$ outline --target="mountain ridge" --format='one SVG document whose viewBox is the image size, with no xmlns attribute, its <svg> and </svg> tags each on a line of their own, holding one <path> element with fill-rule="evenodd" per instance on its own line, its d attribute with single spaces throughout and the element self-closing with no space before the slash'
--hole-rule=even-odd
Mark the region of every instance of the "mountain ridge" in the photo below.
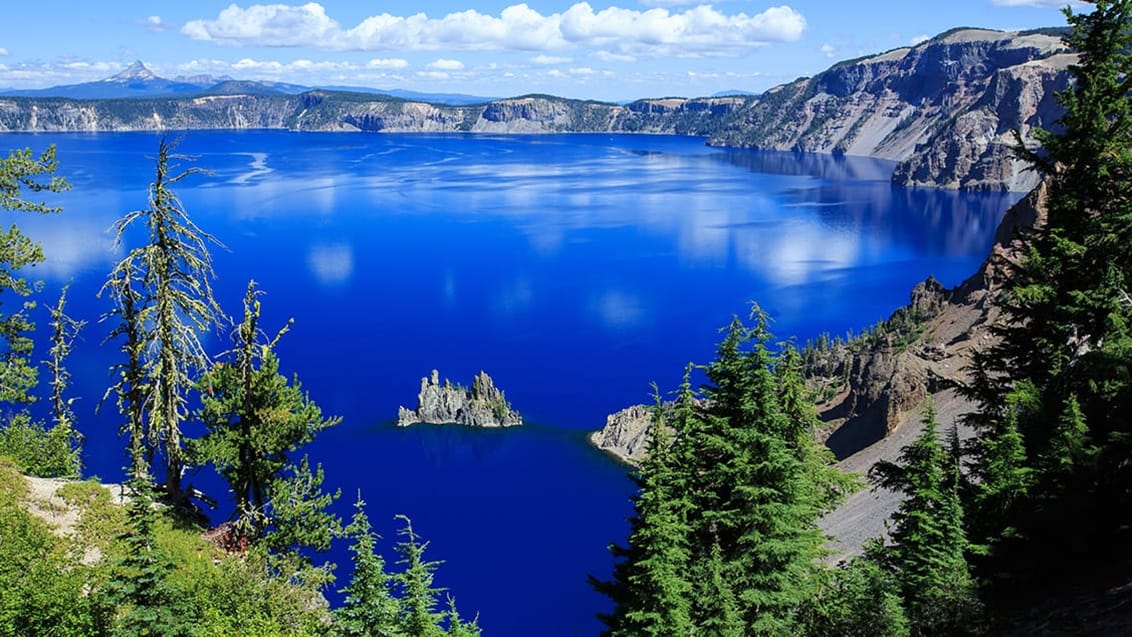
<svg viewBox="0 0 1132 637">
<path fill-rule="evenodd" d="M 1030 144 L 1030 130 L 1051 125 L 1061 113 L 1053 94 L 1069 85 L 1068 67 L 1075 59 L 1054 29 L 1013 32 L 965 28 L 950 30 L 920 44 L 834 64 L 824 72 L 775 87 L 761 94 L 694 98 L 674 97 L 641 99 L 625 104 L 542 95 L 530 95 L 455 105 L 370 92 L 312 89 L 296 93 L 296 86 L 227 80 L 208 88 L 156 78 L 134 80 L 133 97 L 108 99 L 31 96 L 0 96 L 0 131 L 107 131 L 265 128 L 293 130 L 381 132 L 587 133 L 643 133 L 700 136 L 713 146 L 875 157 L 897 162 L 891 180 L 899 186 L 1028 192 L 1038 180 L 1013 157 L 1014 131 Z M 172 97 L 155 94 L 161 88 L 188 92 Z M 78 92 L 95 90 L 88 85 L 75 85 Z"/>
</svg>

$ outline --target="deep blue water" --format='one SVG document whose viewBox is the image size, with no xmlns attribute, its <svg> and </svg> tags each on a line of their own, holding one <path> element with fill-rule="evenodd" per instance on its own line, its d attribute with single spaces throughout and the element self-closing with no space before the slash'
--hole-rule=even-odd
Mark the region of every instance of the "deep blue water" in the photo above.
<svg viewBox="0 0 1132 637">
<path fill-rule="evenodd" d="M 265 289 L 263 326 L 270 331 L 294 316 L 295 326 L 278 348 L 286 373 L 296 372 L 324 411 L 344 418 L 309 450 L 326 467 L 327 485 L 344 491 L 338 510 L 346 517 L 359 488 L 387 548 L 395 538 L 394 514 L 407 513 L 442 565 L 436 581 L 455 595 L 463 612 L 477 612 L 487 635 L 593 635 L 599 628 L 593 614 L 606 605 L 586 584 L 586 573 L 605 576 L 611 565 L 604 546 L 625 536 L 631 486 L 623 467 L 586 446 L 584 432 L 601 427 L 607 413 L 648 398 L 650 381 L 674 388 L 686 361 L 708 362 L 720 328 L 755 299 L 773 315 L 780 338 L 864 328 L 905 302 L 912 286 L 930 274 L 952 286 L 972 272 L 985 254 L 1001 214 L 1018 195 L 980 195 L 894 188 L 887 181 L 892 165 L 881 161 L 707 148 L 698 138 L 586 135 L 524 137 L 199 132 L 187 134 L 180 148 L 213 174 L 191 178 L 177 191 L 197 223 L 227 246 L 214 251 L 218 298 L 235 315 L 249 277 Z M 154 134 L 7 135 L 1 139 L 8 148 L 58 145 L 61 170 L 75 188 L 50 200 L 66 207 L 63 215 L 17 219 L 45 245 L 49 263 L 40 268 L 48 304 L 62 284 L 72 280 L 71 313 L 90 322 L 71 361 L 88 473 L 117 480 L 125 457 L 113 417 L 92 412 L 105 387 L 111 349 L 98 347 L 107 329 L 96 320 L 109 307 L 94 296 L 121 249 L 114 249 L 107 228 L 126 210 L 144 207 L 158 140 Z M 449 427 L 394 428 L 390 424 L 400 403 L 412 406 L 420 379 L 432 369 L 463 383 L 481 368 L 489 372 L 530 424 L 521 430 L 475 431 Z M 344 546 L 332 555 L 346 579 Z M 219 334 L 208 344 L 214 352 L 225 348 Z M 217 488 L 206 475 L 192 480 Z"/>
</svg>

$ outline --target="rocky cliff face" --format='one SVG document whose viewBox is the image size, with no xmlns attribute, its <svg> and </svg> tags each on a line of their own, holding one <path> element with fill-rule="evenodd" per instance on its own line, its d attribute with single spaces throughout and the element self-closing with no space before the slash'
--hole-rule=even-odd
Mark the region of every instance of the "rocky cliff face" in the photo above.
<svg viewBox="0 0 1132 637">
<path fill-rule="evenodd" d="M 224 129 L 276 129 L 329 131 L 404 132 L 558 133 L 563 132 L 640 132 L 705 136 L 717 130 L 728 116 L 747 101 L 740 97 L 692 99 L 644 100 L 625 106 L 544 96 L 532 96 L 494 101 L 476 106 L 437 105 L 376 96 L 324 91 L 312 91 L 298 95 L 262 94 L 220 94 L 183 98 L 86 100 L 59 98 L 0 97 L 0 131 L 38 131 L 47 132 Z"/>
<path fill-rule="evenodd" d="M 1074 59 L 1057 36 L 1040 33 L 1011 33 L 961 28 L 918 45 L 836 65 L 821 74 L 773 89 L 732 116 L 731 123 L 710 139 L 715 145 L 869 156 L 899 161 L 892 180 L 902 185 L 968 189 L 1030 190 L 1038 176 L 1022 171 L 1009 155 L 1015 129 L 1028 138 L 1032 127 L 1051 125 L 1060 112 L 1052 94 L 1068 85 L 1068 66 Z"/>
<path fill-rule="evenodd" d="M 418 423 L 435 424 L 457 424 L 475 427 L 504 427 L 519 426 L 523 424 L 521 417 L 506 400 L 502 391 L 495 387 L 493 380 L 482 370 L 473 379 L 471 388 L 467 389 L 446 379 L 441 384 L 437 370 L 432 370 L 430 377 L 422 378 L 418 398 L 418 406 L 414 411 L 401 406 L 398 411 L 397 425 L 403 427 Z"/>
<path fill-rule="evenodd" d="M 589 441 L 597 448 L 608 453 L 629 464 L 637 464 L 645 457 L 647 445 L 647 432 L 653 421 L 653 410 L 644 405 L 634 405 L 609 415 L 603 428 L 589 435 Z"/>
</svg>

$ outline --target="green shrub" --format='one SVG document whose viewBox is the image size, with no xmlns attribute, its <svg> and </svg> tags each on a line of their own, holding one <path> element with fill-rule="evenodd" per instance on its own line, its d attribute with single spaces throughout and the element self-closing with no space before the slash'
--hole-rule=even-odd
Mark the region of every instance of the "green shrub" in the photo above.
<svg viewBox="0 0 1132 637">
<path fill-rule="evenodd" d="M 47 429 L 42 422 L 32 420 L 29 414 L 22 412 L 14 415 L 0 430 L 0 456 L 8 457 L 29 474 L 41 477 L 78 477 L 81 469 L 80 454 L 80 442 L 78 433 L 68 425 L 64 424 Z"/>
</svg>

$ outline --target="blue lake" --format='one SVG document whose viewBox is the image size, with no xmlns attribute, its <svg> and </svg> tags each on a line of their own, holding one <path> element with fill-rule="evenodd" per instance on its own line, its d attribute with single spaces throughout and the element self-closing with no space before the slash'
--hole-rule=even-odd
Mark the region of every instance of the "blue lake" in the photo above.
<svg viewBox="0 0 1132 637">
<path fill-rule="evenodd" d="M 227 246 L 214 251 L 218 300 L 234 315 L 250 277 L 265 289 L 263 326 L 269 331 L 294 316 L 295 326 L 278 348 L 286 374 L 296 372 L 325 412 L 345 419 L 315 442 L 309 454 L 325 466 L 327 484 L 344 492 L 337 510 L 346 517 L 359 488 L 387 550 L 395 537 L 394 513 L 407 513 L 443 564 L 437 578 L 491 635 L 593 635 L 600 629 L 593 615 L 607 606 L 586 584 L 586 573 L 605 576 L 611 567 L 606 544 L 624 539 L 632 485 L 622 466 L 587 447 L 583 436 L 614 410 L 649 399 L 649 382 L 674 389 L 686 362 L 710 361 L 720 328 L 755 299 L 774 316 L 777 336 L 799 338 L 861 329 L 905 303 L 912 286 L 930 274 L 953 286 L 974 270 L 988 249 L 997 222 L 1018 194 L 964 194 L 895 188 L 888 183 L 892 165 L 881 161 L 707 148 L 700 139 L 652 136 L 574 135 L 530 137 L 194 132 L 179 147 L 213 174 L 191 178 L 177 191 L 195 221 Z M 61 165 L 74 190 L 50 199 L 66 208 L 61 216 L 17 218 L 44 246 L 50 262 L 39 268 L 47 303 L 71 280 L 71 314 L 89 323 L 71 361 L 88 472 L 109 479 L 120 478 L 125 443 L 116 436 L 117 418 L 93 411 L 107 384 L 111 349 L 98 347 L 108 330 L 96 320 L 109 306 L 94 296 L 121 251 L 106 231 L 121 213 L 145 206 L 158 137 L 142 134 L 3 135 L 6 148 L 58 146 Z M 403 430 L 390 426 L 399 404 L 413 406 L 420 379 L 432 369 L 466 384 L 477 370 L 487 370 L 530 424 L 521 430 L 487 431 L 422 426 Z M 333 553 L 342 581 L 348 577 L 344 546 Z M 208 346 L 216 353 L 226 348 L 223 335 L 212 335 Z M 200 474 L 190 480 L 216 488 L 215 478 Z"/>
</svg>

